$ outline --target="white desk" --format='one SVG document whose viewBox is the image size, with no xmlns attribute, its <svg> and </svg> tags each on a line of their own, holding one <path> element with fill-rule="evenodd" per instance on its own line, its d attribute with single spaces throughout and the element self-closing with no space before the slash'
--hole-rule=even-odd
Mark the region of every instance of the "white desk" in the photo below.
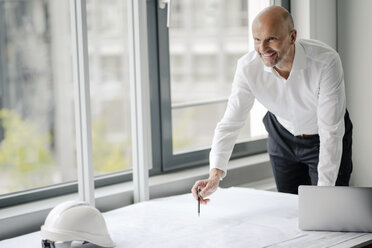
<svg viewBox="0 0 372 248">
<path fill-rule="evenodd" d="M 231 247 L 267 247 L 274 248 L 283 247 L 287 248 L 292 247 L 312 247 L 316 248 L 325 247 L 341 248 L 360 247 L 372 242 L 372 233 L 311 232 L 305 232 L 298 229 L 298 200 L 296 195 L 262 191 L 245 188 L 230 188 L 228 189 L 220 189 L 212 196 L 210 204 L 201 206 L 201 217 L 197 216 L 197 203 L 190 194 L 181 195 L 153 200 L 132 205 L 105 213 L 104 214 L 110 233 L 118 248 L 131 247 Z M 39 232 L 29 234 L 0 242 L 0 248 L 12 248 L 17 247 L 21 244 L 27 244 L 27 248 L 41 248 Z"/>
</svg>

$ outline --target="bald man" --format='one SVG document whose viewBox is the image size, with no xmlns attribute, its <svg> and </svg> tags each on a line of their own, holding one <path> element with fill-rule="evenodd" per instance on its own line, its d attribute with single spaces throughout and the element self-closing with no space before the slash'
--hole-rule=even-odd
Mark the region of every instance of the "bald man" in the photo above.
<svg viewBox="0 0 372 248">
<path fill-rule="evenodd" d="M 255 51 L 250 52 L 239 59 L 227 108 L 222 120 L 217 124 L 210 154 L 210 175 L 208 179 L 197 181 L 192 189 L 193 196 L 197 199 L 197 186 L 201 187 L 201 202 L 206 203 L 210 200 L 206 198 L 217 189 L 219 182 L 226 174 L 228 161 L 239 132 L 243 126 L 253 105 L 255 98 L 268 109 L 263 121 L 268 133 L 268 151 L 278 191 L 297 194 L 299 185 L 306 185 L 310 184 L 321 186 L 348 185 L 352 169 L 351 151 L 352 135 L 352 125 L 346 107 L 343 71 L 339 55 L 330 46 L 315 40 L 296 40 L 297 32 L 294 28 L 293 19 L 286 9 L 278 6 L 271 6 L 260 12 L 255 19 L 252 26 Z"/>
</svg>

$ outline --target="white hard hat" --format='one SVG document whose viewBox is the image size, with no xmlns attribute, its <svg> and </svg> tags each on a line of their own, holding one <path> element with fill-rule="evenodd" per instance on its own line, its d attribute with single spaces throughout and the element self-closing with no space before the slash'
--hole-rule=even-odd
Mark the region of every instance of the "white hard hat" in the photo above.
<svg viewBox="0 0 372 248">
<path fill-rule="evenodd" d="M 80 201 L 68 201 L 55 206 L 48 215 L 43 226 L 41 226 L 41 239 L 53 242 L 62 241 L 62 242 L 69 241 L 86 241 L 99 246 L 108 247 L 116 247 L 109 234 L 105 221 L 101 213 L 94 207 L 89 205 L 89 203 Z"/>
</svg>

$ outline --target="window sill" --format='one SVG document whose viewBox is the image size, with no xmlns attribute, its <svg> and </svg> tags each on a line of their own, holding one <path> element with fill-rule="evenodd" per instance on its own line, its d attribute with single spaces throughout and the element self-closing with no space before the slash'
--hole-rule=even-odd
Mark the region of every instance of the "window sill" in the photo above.
<svg viewBox="0 0 372 248">
<path fill-rule="evenodd" d="M 1 209 L 0 218 L 0 225 L 7 228 L 0 228 L 0 240 L 39 230 L 50 210 L 59 203 L 64 201 L 78 199 L 78 194 L 71 194 L 62 196 L 15 206 Z M 268 154 L 264 153 L 230 161 L 229 166 L 228 175 L 220 182 L 220 187 L 228 187 L 240 185 L 253 185 L 252 183 L 264 180 L 272 177 L 272 173 Z M 208 177 L 209 173 L 209 166 L 205 165 L 200 167 L 154 176 L 149 179 L 150 197 L 151 199 L 179 194 L 189 193 L 195 181 Z M 133 203 L 133 186 L 131 181 L 95 189 L 96 199 L 96 207 L 103 212 L 129 205 Z"/>
</svg>

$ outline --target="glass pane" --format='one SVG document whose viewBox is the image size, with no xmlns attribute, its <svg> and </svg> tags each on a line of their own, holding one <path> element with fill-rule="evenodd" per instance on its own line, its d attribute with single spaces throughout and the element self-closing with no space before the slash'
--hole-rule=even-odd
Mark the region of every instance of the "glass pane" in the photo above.
<svg viewBox="0 0 372 248">
<path fill-rule="evenodd" d="M 117 0 L 87 0 L 87 16 L 90 80 L 91 102 L 93 153 L 94 175 L 101 175 L 131 169 L 131 135 L 129 85 L 129 66 L 128 43 L 127 16 L 127 1 Z"/>
<path fill-rule="evenodd" d="M 19 0 L 0 1 L 0 195 L 69 181 L 76 180 L 76 161 L 74 115 L 73 88 L 70 45 L 71 41 L 70 30 L 69 1 Z"/>
<path fill-rule="evenodd" d="M 193 0 L 188 1 L 178 0 L 172 0 L 169 33 L 170 66 L 171 82 L 171 96 L 172 106 L 177 108 L 172 111 L 173 150 L 177 154 L 180 150 L 196 149 L 200 147 L 210 147 L 213 136 L 213 132 L 225 109 L 224 104 L 211 104 L 207 106 L 198 106 L 198 102 L 204 105 L 208 100 L 213 102 L 227 100 L 229 96 L 238 58 L 253 49 L 253 44 L 250 31 L 251 23 L 258 12 L 269 5 L 270 0 L 207 0 L 203 1 Z M 257 102 L 252 110 L 245 129 L 239 136 L 239 141 L 250 140 L 264 137 L 266 133 L 262 123 L 262 118 L 266 110 Z M 196 126 L 192 128 L 185 123 Z M 193 106 L 187 107 L 191 102 Z"/>
<path fill-rule="evenodd" d="M 197 150 L 209 148 L 213 137 L 215 127 L 217 123 L 222 117 L 226 108 L 226 101 L 222 101 L 218 103 L 201 105 L 192 107 L 181 107 L 173 108 L 172 113 L 173 149 L 175 154 L 189 152 Z M 266 110 L 260 105 L 252 110 L 245 125 L 242 129 L 237 142 L 245 142 L 247 141 L 266 137 L 264 127 L 259 121 L 251 121 L 254 120 L 261 120 L 266 112 Z"/>
</svg>

